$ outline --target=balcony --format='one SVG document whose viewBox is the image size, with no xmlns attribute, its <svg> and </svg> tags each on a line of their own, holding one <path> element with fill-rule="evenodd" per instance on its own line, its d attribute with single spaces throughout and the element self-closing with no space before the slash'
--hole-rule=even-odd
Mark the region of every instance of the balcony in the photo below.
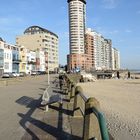
<svg viewBox="0 0 140 140">
<path fill-rule="evenodd" d="M 27 63 L 29 64 L 36 65 L 36 62 L 34 61 L 28 61 Z"/>
<path fill-rule="evenodd" d="M 18 64 L 22 61 L 18 59 L 14 59 L 12 60 L 14 64 Z"/>
</svg>

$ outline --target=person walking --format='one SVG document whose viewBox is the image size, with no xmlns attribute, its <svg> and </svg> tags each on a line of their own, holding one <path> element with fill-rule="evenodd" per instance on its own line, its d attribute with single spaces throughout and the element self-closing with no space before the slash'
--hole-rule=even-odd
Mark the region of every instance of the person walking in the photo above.
<svg viewBox="0 0 140 140">
<path fill-rule="evenodd" d="M 63 84 L 63 76 L 61 75 L 59 75 L 59 82 L 60 90 L 62 90 Z"/>
<path fill-rule="evenodd" d="M 130 71 L 128 71 L 128 79 L 130 79 Z"/>
<path fill-rule="evenodd" d="M 117 71 L 117 78 L 120 79 L 119 71 Z"/>
</svg>

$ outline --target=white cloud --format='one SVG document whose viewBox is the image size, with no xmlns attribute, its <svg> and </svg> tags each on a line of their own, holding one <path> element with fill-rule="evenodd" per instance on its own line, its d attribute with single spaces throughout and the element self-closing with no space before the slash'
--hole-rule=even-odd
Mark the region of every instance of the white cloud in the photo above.
<svg viewBox="0 0 140 140">
<path fill-rule="evenodd" d="M 131 33 L 132 31 L 133 30 L 126 29 L 125 32 L 127 33 Z"/>
<path fill-rule="evenodd" d="M 118 0 L 103 0 L 102 8 L 103 7 L 106 9 L 113 9 L 117 7 L 118 5 Z"/>
</svg>

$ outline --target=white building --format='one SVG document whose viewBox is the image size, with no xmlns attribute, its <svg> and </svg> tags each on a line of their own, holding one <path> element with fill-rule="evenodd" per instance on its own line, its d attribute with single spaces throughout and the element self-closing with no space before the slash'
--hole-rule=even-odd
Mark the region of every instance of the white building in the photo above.
<svg viewBox="0 0 140 140">
<path fill-rule="evenodd" d="M 13 62 L 12 67 L 12 71 L 16 73 L 19 73 L 19 65 L 20 61 L 19 56 L 19 47 L 17 46 L 13 46 L 12 51 L 12 60 Z"/>
<path fill-rule="evenodd" d="M 85 17 L 86 1 L 84 0 L 68 0 L 69 8 L 69 32 L 70 36 L 69 34 L 70 40 L 69 38 L 70 42 L 70 54 L 84 54 L 85 52 L 85 47 L 84 49 L 85 44 L 84 44 L 85 28 Z"/>
<path fill-rule="evenodd" d="M 0 74 L 1 76 L 4 71 L 4 42 L 2 38 L 0 38 Z"/>
<path fill-rule="evenodd" d="M 27 67 L 26 65 L 27 68 L 26 73 L 30 74 L 33 72 L 31 71 L 36 71 L 36 52 L 34 51 L 28 50 L 27 53 Z"/>
<path fill-rule="evenodd" d="M 4 72 L 8 72 L 12 73 L 12 46 L 6 43 L 4 45 Z"/>
<path fill-rule="evenodd" d="M 36 65 L 37 69 L 36 67 L 37 71 L 46 71 L 46 63 L 49 63 L 47 62 L 46 61 L 46 55 L 44 54 L 46 54 L 44 49 L 37 49 L 36 54 Z"/>
<path fill-rule="evenodd" d="M 116 48 L 112 48 L 112 69 L 115 70 L 119 70 L 120 68 L 120 53 Z"/>
<path fill-rule="evenodd" d="M 103 39 L 102 35 L 94 31 L 93 30 L 94 42 L 94 50 L 95 64 L 95 69 L 100 69 L 98 70 L 102 69 L 103 66 L 104 68 L 103 61 L 103 60 L 101 56 L 103 55 Z"/>
<path fill-rule="evenodd" d="M 9 44 L 2 40 L 2 38 L 0 38 L 0 75 L 5 72 L 8 73 L 17 72 L 18 74 L 19 70 L 19 62 L 20 64 L 19 55 L 19 48 L 17 46 Z"/>
<path fill-rule="evenodd" d="M 93 36 L 93 51 L 94 49 L 93 53 L 94 52 L 93 56 L 94 58 L 93 57 L 94 62 L 93 62 L 94 64 L 94 68 L 92 69 L 101 70 L 107 70 L 112 69 L 112 41 L 109 39 L 105 39 L 101 34 L 96 32 L 89 28 L 87 28 L 86 31 L 86 33 L 92 36 Z"/>
</svg>

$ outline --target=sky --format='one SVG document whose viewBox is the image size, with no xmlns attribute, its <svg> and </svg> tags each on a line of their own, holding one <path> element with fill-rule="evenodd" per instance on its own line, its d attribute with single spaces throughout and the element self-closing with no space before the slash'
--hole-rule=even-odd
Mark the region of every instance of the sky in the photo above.
<svg viewBox="0 0 140 140">
<path fill-rule="evenodd" d="M 102 34 L 104 38 L 111 39 L 113 44 L 113 47 L 117 48 L 120 52 L 121 62 L 121 68 L 136 69 L 140 69 L 140 0 L 87 0 L 86 9 L 86 27 L 90 28 Z M 15 44 L 15 39 L 17 35 L 22 35 L 26 28 L 31 27 L 29 26 L 37 25 L 47 29 L 55 33 L 59 36 L 59 58 L 60 64 L 66 64 L 67 60 L 66 61 L 66 56 L 69 52 L 69 36 L 68 7 L 67 0 L 8 0 L 0 0 L 0 35 L 7 43 Z"/>
</svg>

